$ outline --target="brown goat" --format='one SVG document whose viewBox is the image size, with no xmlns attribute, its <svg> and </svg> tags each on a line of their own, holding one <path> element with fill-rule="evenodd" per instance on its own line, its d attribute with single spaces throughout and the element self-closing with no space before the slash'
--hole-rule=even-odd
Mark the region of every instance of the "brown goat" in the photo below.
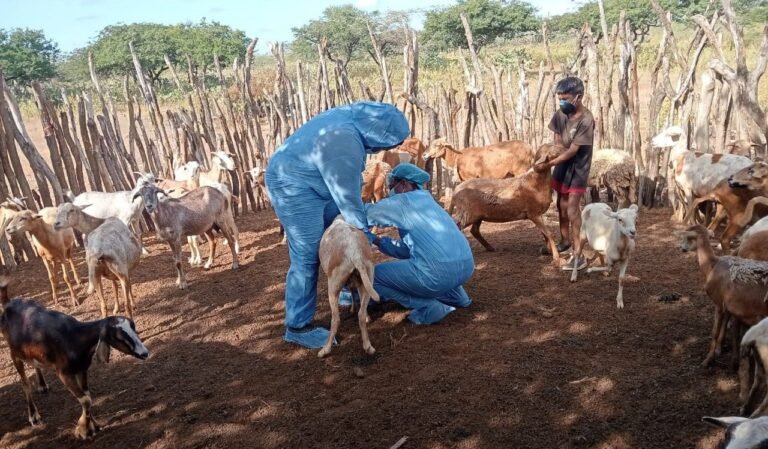
<svg viewBox="0 0 768 449">
<path fill-rule="evenodd" d="M 367 164 L 362 174 L 363 181 L 362 192 L 362 199 L 364 203 L 377 202 L 387 197 L 388 193 L 387 177 L 391 170 L 391 168 L 387 163 L 379 161 L 372 161 Z"/>
<path fill-rule="evenodd" d="M 11 220 L 6 228 L 6 232 L 9 236 L 20 233 L 27 232 L 32 236 L 32 242 L 41 258 L 48 273 L 54 304 L 58 305 L 57 285 L 58 281 L 56 271 L 60 264 L 64 280 L 69 290 L 73 307 L 78 305 L 77 297 L 70 282 L 66 267 L 68 262 L 78 287 L 82 284 L 75 268 L 72 256 L 72 252 L 75 242 L 74 232 L 71 228 L 59 231 L 55 230 L 53 226 L 56 220 L 57 207 L 50 207 L 41 209 L 37 214 L 29 210 L 19 211 Z"/>
<path fill-rule="evenodd" d="M 411 156 L 411 161 L 420 168 L 425 168 L 425 163 L 423 155 L 426 150 L 425 146 L 420 139 L 414 137 L 410 137 L 405 139 L 401 145 L 396 149 L 409 153 Z"/>
<path fill-rule="evenodd" d="M 508 179 L 493 179 L 487 178 L 471 179 L 462 183 L 457 187 L 449 208 L 449 212 L 459 227 L 463 229 L 471 225 L 471 233 L 489 252 L 495 249 L 480 235 L 480 226 L 483 221 L 500 223 L 528 219 L 532 221 L 544 236 L 552 251 L 554 265 L 559 263 L 559 255 L 552 235 L 543 222 L 543 216 L 549 208 L 552 198 L 550 185 L 551 179 L 551 170 L 540 173 L 530 169 L 527 173 Z M 536 155 L 536 163 L 552 160 L 565 150 L 556 145 L 545 144 L 540 147 Z"/>
<path fill-rule="evenodd" d="M 372 286 L 374 274 L 373 253 L 365 235 L 359 230 L 348 224 L 339 215 L 324 233 L 320 242 L 319 253 L 320 263 L 328 278 L 328 289 L 329 301 L 332 313 L 330 334 L 324 347 L 319 351 L 318 356 L 323 357 L 329 354 L 340 323 L 338 300 L 342 288 L 346 286 L 352 291 L 356 290 L 360 300 L 360 308 L 358 312 L 358 317 L 364 351 L 370 355 L 375 353 L 375 348 L 371 345 L 367 329 L 367 308 L 370 297 L 379 302 L 379 296 Z"/>
<path fill-rule="evenodd" d="M 701 365 L 708 366 L 720 352 L 728 321 L 732 317 L 740 323 L 752 326 L 768 315 L 768 304 L 765 300 L 768 283 L 768 262 L 758 261 L 730 256 L 716 257 L 711 247 L 707 230 L 703 226 L 693 225 L 684 233 L 680 246 L 681 251 L 697 251 L 698 264 L 704 277 L 704 289 L 714 304 L 714 320 L 709 352 Z M 739 332 L 734 332 L 735 342 L 734 349 L 738 347 Z"/>
<path fill-rule="evenodd" d="M 464 181 L 475 178 L 492 178 L 499 179 L 522 175 L 528 171 L 532 165 L 533 152 L 531 147 L 528 143 L 521 141 L 512 141 L 502 142 L 484 147 L 471 147 L 461 150 L 457 150 L 443 139 L 437 139 L 432 142 L 428 151 L 424 154 L 423 159 L 443 158 L 446 166 L 454 171 L 454 181 Z"/>
</svg>

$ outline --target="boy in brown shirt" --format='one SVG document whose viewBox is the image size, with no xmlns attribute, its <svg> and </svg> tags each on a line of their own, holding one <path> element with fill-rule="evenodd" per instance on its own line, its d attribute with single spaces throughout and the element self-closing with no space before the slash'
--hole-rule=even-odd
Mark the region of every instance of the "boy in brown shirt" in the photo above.
<svg viewBox="0 0 768 449">
<path fill-rule="evenodd" d="M 537 164 L 534 169 L 541 172 L 555 166 L 552 176 L 552 187 L 557 193 L 557 202 L 561 237 L 561 241 L 558 245 L 558 251 L 565 251 L 570 248 L 573 240 L 578 238 L 581 225 L 581 214 L 580 201 L 586 191 L 591 164 L 594 126 L 594 119 L 591 112 L 582 104 L 584 89 L 583 81 L 576 77 L 567 77 L 558 82 L 556 91 L 560 102 L 560 110 L 555 113 L 549 124 L 549 129 L 554 132 L 554 143 L 567 149 L 560 156 L 548 162 Z M 571 259 L 562 269 L 573 270 L 573 264 Z M 586 260 L 578 262 L 578 269 L 582 269 L 586 264 Z"/>
</svg>

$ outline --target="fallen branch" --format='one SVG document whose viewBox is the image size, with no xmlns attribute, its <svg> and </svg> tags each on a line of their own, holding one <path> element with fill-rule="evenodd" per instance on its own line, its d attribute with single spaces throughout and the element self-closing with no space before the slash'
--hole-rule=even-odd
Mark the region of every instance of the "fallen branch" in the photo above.
<svg viewBox="0 0 768 449">
<path fill-rule="evenodd" d="M 406 436 L 404 436 L 393 445 L 389 448 L 392 449 L 398 449 L 404 445 L 408 439 L 408 437 Z"/>
</svg>

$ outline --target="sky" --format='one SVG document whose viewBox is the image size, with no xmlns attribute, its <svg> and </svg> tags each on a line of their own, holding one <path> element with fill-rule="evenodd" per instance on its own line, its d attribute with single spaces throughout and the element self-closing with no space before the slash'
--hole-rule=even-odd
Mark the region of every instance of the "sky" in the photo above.
<svg viewBox="0 0 768 449">
<path fill-rule="evenodd" d="M 454 0 L 243 0 L 30 0 L 0 0 L 0 29 L 21 28 L 42 29 L 48 38 L 55 41 L 64 53 L 87 45 L 105 26 L 119 23 L 150 22 L 168 24 L 187 22 L 197 22 L 204 17 L 210 21 L 217 21 L 243 31 L 250 37 L 259 37 L 259 50 L 265 51 L 268 42 L 292 40 L 291 28 L 300 26 L 320 16 L 326 7 L 351 3 L 365 11 L 378 11 L 417 9 L 421 10 L 454 4 Z M 575 9 L 578 4 L 572 0 L 526 0 L 537 8 L 542 16 L 554 15 Z M 420 28 L 420 21 L 417 17 L 412 26 Z"/>
</svg>

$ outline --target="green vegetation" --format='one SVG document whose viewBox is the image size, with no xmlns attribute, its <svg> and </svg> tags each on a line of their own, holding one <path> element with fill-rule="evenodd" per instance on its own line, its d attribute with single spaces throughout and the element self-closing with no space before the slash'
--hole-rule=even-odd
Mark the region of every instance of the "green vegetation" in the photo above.
<svg viewBox="0 0 768 449">
<path fill-rule="evenodd" d="M 25 86 L 34 80 L 44 81 L 52 78 L 56 75 L 55 66 L 56 60 L 60 53 L 57 44 L 46 37 L 42 30 L 21 29 L 7 30 L 0 29 L 0 67 L 3 68 L 6 80 L 10 83 L 17 86 Z"/>
</svg>

